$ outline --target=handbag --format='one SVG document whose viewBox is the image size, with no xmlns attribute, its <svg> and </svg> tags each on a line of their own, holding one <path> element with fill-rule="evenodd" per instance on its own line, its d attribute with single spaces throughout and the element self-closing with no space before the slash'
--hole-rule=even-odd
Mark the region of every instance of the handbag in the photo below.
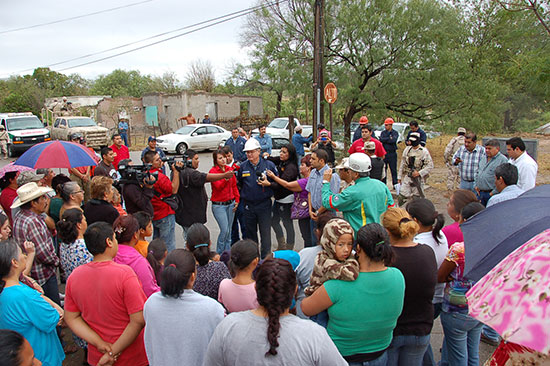
<svg viewBox="0 0 550 366">
<path fill-rule="evenodd" d="M 291 219 L 302 219 L 309 218 L 309 207 L 307 198 L 303 198 L 299 196 L 296 196 L 294 201 L 291 207 Z"/>
<path fill-rule="evenodd" d="M 177 211 L 180 205 L 180 202 L 181 198 L 177 195 L 179 194 L 173 194 L 169 196 L 162 198 L 160 197 L 161 195 L 158 191 L 154 190 L 154 195 L 161 199 L 161 201 L 162 201 L 170 206 L 172 210 Z"/>
</svg>

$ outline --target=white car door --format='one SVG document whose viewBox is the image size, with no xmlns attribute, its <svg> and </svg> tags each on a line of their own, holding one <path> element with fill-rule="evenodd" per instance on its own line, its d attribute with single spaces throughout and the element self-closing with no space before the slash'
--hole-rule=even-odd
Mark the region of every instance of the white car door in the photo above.
<svg viewBox="0 0 550 366">
<path fill-rule="evenodd" d="M 209 126 L 207 127 L 208 133 L 208 144 L 207 148 L 213 150 L 218 148 L 220 143 L 223 139 L 224 137 L 223 132 L 224 131 L 219 128 L 215 126 Z"/>
<path fill-rule="evenodd" d="M 208 147 L 208 134 L 207 127 L 203 126 L 196 129 L 191 135 L 191 145 L 195 149 L 207 149 Z"/>
</svg>

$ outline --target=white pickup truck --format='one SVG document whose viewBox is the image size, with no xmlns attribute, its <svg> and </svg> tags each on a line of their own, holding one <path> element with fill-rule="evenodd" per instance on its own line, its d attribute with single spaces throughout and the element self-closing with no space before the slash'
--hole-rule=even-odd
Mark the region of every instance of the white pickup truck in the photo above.
<svg viewBox="0 0 550 366">
<path fill-rule="evenodd" d="M 280 117 L 272 120 L 266 128 L 266 133 L 270 135 L 273 138 L 284 138 L 289 139 L 288 123 L 289 121 L 288 117 Z M 313 134 L 313 130 L 312 126 L 306 125 L 301 125 L 298 119 L 294 118 L 294 122 L 295 126 L 301 126 L 303 130 L 301 135 L 307 138 Z M 251 131 L 252 135 L 259 135 L 259 129 L 257 128 Z"/>
</svg>

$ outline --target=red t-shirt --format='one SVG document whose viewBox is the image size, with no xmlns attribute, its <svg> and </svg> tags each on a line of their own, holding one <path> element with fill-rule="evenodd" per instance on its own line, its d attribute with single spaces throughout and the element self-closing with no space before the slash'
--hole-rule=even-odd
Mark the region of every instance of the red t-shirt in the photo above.
<svg viewBox="0 0 550 366">
<path fill-rule="evenodd" d="M 103 340 L 112 344 L 120 337 L 129 322 L 130 315 L 142 311 L 146 298 L 141 285 L 135 273 L 129 266 L 117 264 L 112 261 L 104 262 L 91 262 L 80 266 L 75 269 L 67 281 L 65 296 L 65 310 L 72 312 L 80 312 L 83 319 Z M 149 365 L 145 350 L 142 330 L 133 343 L 122 352 L 116 364 L 121 365 L 131 365 L 142 366 Z M 97 364 L 102 355 L 93 345 L 89 344 L 88 362 L 93 365 Z"/>
<path fill-rule="evenodd" d="M 151 169 L 150 172 L 158 172 L 158 178 L 157 182 L 153 186 L 154 190 L 161 194 L 159 198 L 156 194 L 151 200 L 154 212 L 153 220 L 158 220 L 162 219 L 171 214 L 175 214 L 174 210 L 166 203 L 161 200 L 161 198 L 169 197 L 172 193 L 172 183 L 169 178 L 158 169 Z"/>
<path fill-rule="evenodd" d="M 11 212 L 11 206 L 18 195 L 16 190 L 10 187 L 5 187 L 7 188 L 3 189 L 0 195 L 0 204 L 8 217 L 10 222 L 10 225 L 13 226 L 13 222 Z"/>
<path fill-rule="evenodd" d="M 125 145 L 121 145 L 120 149 L 114 144 L 110 146 L 110 147 L 116 155 L 114 159 L 114 160 L 113 164 L 116 170 L 118 170 L 118 163 L 122 160 L 126 159 L 130 159 L 129 150 Z"/>
<path fill-rule="evenodd" d="M 365 153 L 364 149 L 364 145 L 365 143 L 362 139 L 358 139 L 360 140 L 357 140 L 353 143 L 348 151 L 349 154 L 360 152 L 361 152 Z M 375 144 L 375 155 L 378 157 L 383 157 L 387 154 L 381 142 L 375 138 L 371 138 L 371 139 Z"/>
<path fill-rule="evenodd" d="M 212 187 L 212 191 L 211 200 L 215 202 L 223 202 L 235 199 L 236 202 L 239 202 L 240 195 L 238 189 L 235 175 L 229 179 L 222 179 L 211 183 Z M 210 169 L 209 173 L 218 174 L 225 173 L 216 165 Z M 229 166 L 225 166 L 227 170 L 233 170 Z"/>
</svg>

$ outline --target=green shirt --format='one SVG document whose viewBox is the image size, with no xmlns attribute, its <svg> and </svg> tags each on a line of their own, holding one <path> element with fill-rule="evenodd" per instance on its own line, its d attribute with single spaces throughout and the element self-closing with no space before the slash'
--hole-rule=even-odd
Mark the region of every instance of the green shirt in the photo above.
<svg viewBox="0 0 550 366">
<path fill-rule="evenodd" d="M 60 220 L 59 214 L 61 208 L 63 204 L 63 200 L 60 198 L 55 197 L 50 200 L 49 213 L 49 214 L 56 223 Z"/>
<path fill-rule="evenodd" d="M 337 210 L 342 212 L 345 220 L 349 222 L 355 233 L 363 226 L 369 223 L 380 223 L 380 216 L 386 211 L 388 207 L 394 204 L 393 198 L 388 188 L 385 184 L 378 180 L 367 177 L 363 177 L 356 180 L 354 185 L 348 187 L 339 194 L 333 194 L 328 183 L 323 184 L 322 193 L 322 203 L 325 208 Z"/>
<path fill-rule="evenodd" d="M 398 269 L 389 266 L 386 270 L 379 272 L 361 272 L 355 281 L 330 280 L 323 284 L 333 305 L 328 308 L 329 319 L 327 329 L 329 335 L 342 355 L 349 356 L 356 354 L 377 352 L 386 349 L 390 345 L 394 328 L 403 308 L 405 284 L 404 277 Z"/>
</svg>

